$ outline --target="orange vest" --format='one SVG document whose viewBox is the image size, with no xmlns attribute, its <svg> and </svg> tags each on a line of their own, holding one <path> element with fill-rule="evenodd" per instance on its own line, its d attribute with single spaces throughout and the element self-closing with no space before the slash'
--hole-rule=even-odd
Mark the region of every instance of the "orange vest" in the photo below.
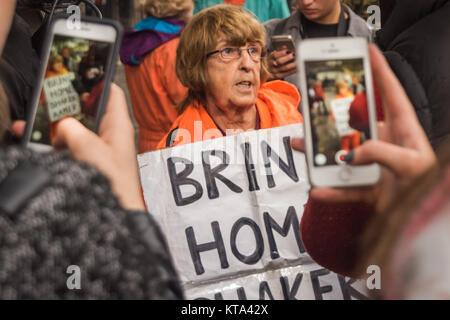
<svg viewBox="0 0 450 320">
<path fill-rule="evenodd" d="M 187 90 L 178 79 L 175 72 L 176 50 L 179 42 L 179 38 L 175 38 L 159 47 L 145 57 L 142 63 L 137 66 L 125 65 L 126 78 L 135 118 L 139 126 L 139 153 L 155 150 L 158 143 L 161 139 L 169 130 L 173 122 L 178 117 L 178 112 L 176 108 L 184 99 L 187 94 Z"/>
<path fill-rule="evenodd" d="M 299 92 L 293 84 L 278 80 L 264 83 L 258 91 L 258 96 L 256 102 L 256 106 L 260 119 L 260 129 L 265 129 L 303 122 L 303 118 L 297 109 L 301 99 Z M 181 145 L 215 138 L 222 137 L 223 135 L 204 107 L 198 104 L 197 106 L 190 105 L 185 110 L 174 122 L 171 129 L 157 145 L 157 149 L 162 149 L 171 146 Z"/>
</svg>

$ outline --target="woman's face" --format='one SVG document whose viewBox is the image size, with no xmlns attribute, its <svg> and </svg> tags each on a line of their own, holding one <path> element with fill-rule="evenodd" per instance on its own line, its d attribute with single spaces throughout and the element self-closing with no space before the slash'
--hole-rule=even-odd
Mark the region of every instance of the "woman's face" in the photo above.
<svg viewBox="0 0 450 320">
<path fill-rule="evenodd" d="M 63 71 L 63 63 L 61 62 L 54 62 L 52 66 L 52 68 L 55 72 L 60 73 Z"/>
<path fill-rule="evenodd" d="M 262 48 L 258 43 L 247 43 L 242 49 L 240 57 L 232 59 L 225 59 L 222 57 L 233 50 L 229 50 L 235 47 L 220 39 L 214 51 L 226 49 L 222 54 L 218 52 L 210 55 L 207 61 L 207 65 L 208 87 L 206 91 L 207 103 L 214 103 L 219 109 L 224 110 L 231 108 L 247 108 L 253 106 L 256 101 L 258 91 L 260 87 L 260 77 L 261 59 L 252 58 L 246 48 L 250 48 L 253 53 L 255 48 Z"/>
</svg>

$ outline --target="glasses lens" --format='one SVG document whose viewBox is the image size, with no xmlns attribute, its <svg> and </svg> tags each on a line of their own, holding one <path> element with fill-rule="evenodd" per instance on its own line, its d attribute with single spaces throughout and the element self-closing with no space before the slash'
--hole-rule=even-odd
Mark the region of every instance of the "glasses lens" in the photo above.
<svg viewBox="0 0 450 320">
<path fill-rule="evenodd" d="M 233 59 L 238 58 L 239 54 L 239 48 L 233 47 L 228 47 L 226 48 L 225 48 L 220 51 L 223 59 Z"/>
<path fill-rule="evenodd" d="M 261 57 L 261 47 L 255 46 L 251 46 L 253 47 L 249 47 L 248 50 L 250 56 L 255 59 L 260 59 Z"/>
</svg>

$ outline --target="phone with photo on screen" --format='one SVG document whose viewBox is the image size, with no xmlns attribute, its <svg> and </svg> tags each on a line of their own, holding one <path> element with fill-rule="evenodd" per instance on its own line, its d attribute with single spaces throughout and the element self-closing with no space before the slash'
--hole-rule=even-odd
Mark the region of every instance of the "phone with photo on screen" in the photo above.
<svg viewBox="0 0 450 320">
<path fill-rule="evenodd" d="M 24 146 L 43 151 L 51 150 L 51 139 L 58 121 L 69 116 L 75 118 L 92 131 L 97 132 L 102 117 L 104 113 L 109 93 L 109 87 L 114 75 L 122 36 L 122 28 L 120 24 L 112 20 L 87 17 L 81 19 L 80 24 L 75 24 L 64 17 L 56 17 L 52 22 L 49 28 L 41 59 L 42 63 L 39 80 L 32 97 L 32 103 L 23 140 Z"/>
<path fill-rule="evenodd" d="M 362 38 L 322 38 L 302 40 L 297 51 L 299 73 L 302 95 L 302 113 L 304 120 L 304 125 L 306 156 L 310 181 L 313 186 L 322 187 L 343 187 L 372 185 L 378 181 L 380 176 L 380 167 L 376 164 L 356 166 L 348 165 L 343 158 L 354 149 L 371 139 L 377 139 L 375 106 L 372 79 L 367 41 Z"/>
</svg>

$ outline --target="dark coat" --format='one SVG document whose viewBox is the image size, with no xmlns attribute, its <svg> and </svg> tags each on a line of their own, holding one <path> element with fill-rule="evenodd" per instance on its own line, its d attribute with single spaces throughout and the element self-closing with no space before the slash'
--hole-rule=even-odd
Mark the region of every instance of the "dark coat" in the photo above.
<svg viewBox="0 0 450 320">
<path fill-rule="evenodd" d="M 32 46 L 31 31 L 26 21 L 16 14 L 0 60 L 0 80 L 3 84 L 11 109 L 11 116 L 12 120 L 22 120 L 27 119 L 33 89 L 36 84 L 38 76 L 40 64 L 40 59 L 37 53 Z"/>
<path fill-rule="evenodd" d="M 426 104 L 421 96 L 416 102 L 411 96 L 411 86 L 402 82 L 415 107 L 420 120 L 424 128 L 428 132 L 430 140 L 434 148 L 438 149 L 440 144 L 446 139 L 450 137 L 450 0 L 397 0 L 390 16 L 381 30 L 377 35 L 377 44 L 386 52 L 394 52 L 402 58 L 396 57 L 394 62 L 388 59 L 397 76 L 401 78 L 398 73 L 404 73 L 404 69 L 412 68 L 420 81 L 427 99 Z"/>
</svg>

